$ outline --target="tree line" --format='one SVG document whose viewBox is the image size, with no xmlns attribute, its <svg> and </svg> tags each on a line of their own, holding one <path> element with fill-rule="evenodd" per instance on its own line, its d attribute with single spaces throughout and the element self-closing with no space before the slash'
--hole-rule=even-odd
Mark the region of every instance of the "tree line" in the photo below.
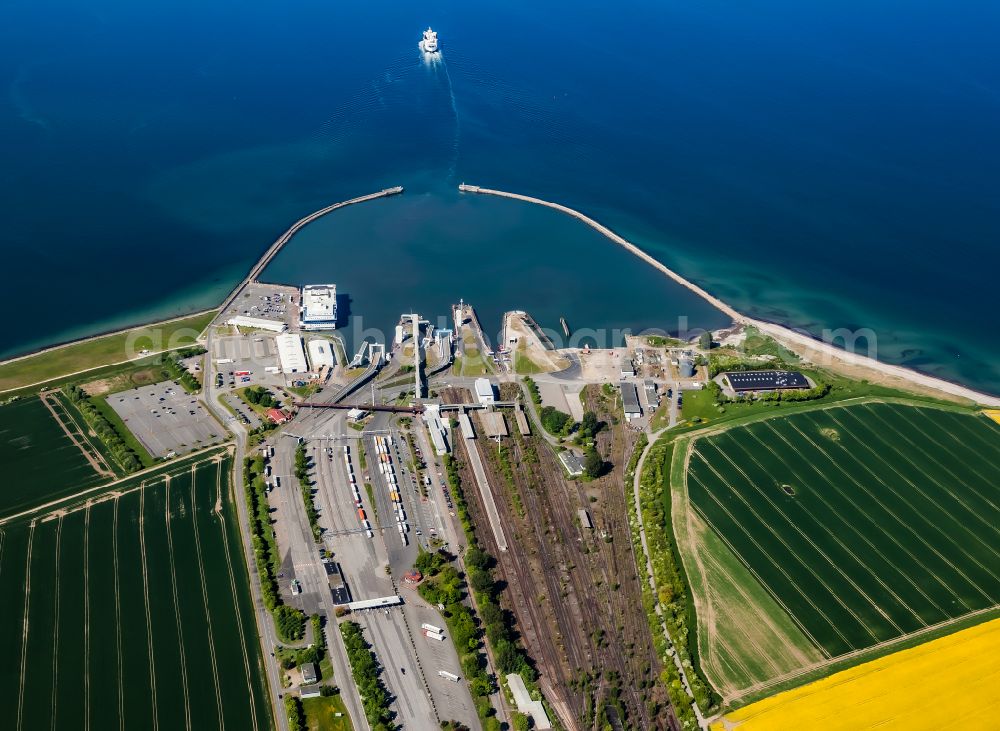
<svg viewBox="0 0 1000 731">
<path fill-rule="evenodd" d="M 310 460 L 306 452 L 305 442 L 300 442 L 295 452 L 295 476 L 299 484 L 308 521 L 315 540 L 319 541 L 323 532 L 318 521 L 319 515 L 314 503 L 312 493 L 312 483 L 309 476 Z"/>
<path fill-rule="evenodd" d="M 673 452 L 673 443 L 662 439 L 650 449 L 640 477 L 640 502 L 637 507 L 641 512 L 658 595 L 651 599 L 662 608 L 662 615 L 655 615 L 654 605 L 646 607 L 654 638 L 663 636 L 658 625 L 661 617 L 685 670 L 694 700 L 703 712 L 708 713 L 715 709 L 719 699 L 696 665 L 695 648 L 688 643 L 695 638 L 697 624 L 685 577 L 679 562 L 679 554 L 670 529 L 670 500 L 664 498 L 664 491 L 670 491 L 670 470 Z M 678 718 L 685 729 L 697 729 L 697 721 L 677 670 L 670 658 L 664 658 L 664 684 Z M 665 654 L 657 642 L 661 657 Z M 640 546 L 637 556 L 642 555 Z M 629 471 L 634 473 L 634 464 Z"/>
<path fill-rule="evenodd" d="M 141 461 L 135 452 L 127 445 L 122 436 L 108 419 L 99 411 L 86 392 L 79 385 L 70 385 L 65 390 L 66 395 L 78 410 L 87 424 L 99 437 L 115 460 L 128 475 L 143 468 Z"/>
<path fill-rule="evenodd" d="M 421 585 L 420 593 L 431 601 L 445 604 L 445 617 L 455 645 L 460 654 L 463 671 L 467 677 L 477 710 L 485 731 L 499 731 L 501 724 L 494 714 L 489 698 L 497 683 L 486 671 L 486 660 L 482 651 L 481 637 L 485 637 L 493 651 L 497 671 L 502 674 L 519 673 L 530 689 L 537 681 L 537 674 L 529 658 L 517 641 L 513 616 L 500 606 L 500 587 L 493 577 L 494 560 L 478 543 L 468 510 L 456 461 L 451 455 L 444 455 L 446 472 L 456 511 L 464 530 L 468 545 L 464 557 L 466 576 L 462 576 L 444 553 L 426 554 L 421 563 L 434 579 Z M 463 600 L 467 586 L 471 590 L 479 615 L 479 624 L 473 611 Z"/>
<path fill-rule="evenodd" d="M 365 714 L 372 731 L 390 731 L 394 728 L 393 715 L 389 707 L 390 695 L 381 679 L 377 659 L 365 639 L 360 625 L 352 621 L 345 621 L 339 625 L 344 642 L 353 677 L 361 697 Z"/>
<path fill-rule="evenodd" d="M 277 575 L 281 566 L 267 496 L 267 490 L 264 478 L 264 457 L 258 454 L 252 458 L 244 458 L 244 484 L 252 542 L 264 606 L 272 613 L 279 638 L 285 642 L 299 641 L 304 636 L 305 616 L 300 610 L 283 604 L 278 587 Z"/>
<path fill-rule="evenodd" d="M 171 380 L 177 381 L 188 393 L 197 393 L 201 388 L 201 384 L 180 361 L 203 354 L 207 351 L 202 347 L 190 347 L 168 353 L 163 359 L 162 366 L 163 370 Z"/>
</svg>

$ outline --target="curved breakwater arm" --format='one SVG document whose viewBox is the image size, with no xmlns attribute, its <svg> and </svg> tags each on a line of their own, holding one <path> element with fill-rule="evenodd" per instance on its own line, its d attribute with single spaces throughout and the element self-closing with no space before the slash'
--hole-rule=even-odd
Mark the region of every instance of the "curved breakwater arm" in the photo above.
<svg viewBox="0 0 1000 731">
<path fill-rule="evenodd" d="M 882 362 L 868 356 L 846 350 L 807 334 L 779 324 L 755 319 L 745 315 L 693 282 L 685 278 L 603 224 L 576 210 L 560 204 L 529 196 L 461 183 L 459 191 L 502 197 L 548 207 L 580 220 L 684 287 L 693 292 L 733 319 L 737 323 L 752 326 L 786 344 L 809 352 L 808 359 L 823 365 L 838 360 L 848 364 L 871 369 L 887 375 L 903 379 L 913 384 L 970 400 L 978 404 L 1000 407 L 1000 397 L 982 393 L 956 383 L 915 371 L 905 367 Z"/>
</svg>

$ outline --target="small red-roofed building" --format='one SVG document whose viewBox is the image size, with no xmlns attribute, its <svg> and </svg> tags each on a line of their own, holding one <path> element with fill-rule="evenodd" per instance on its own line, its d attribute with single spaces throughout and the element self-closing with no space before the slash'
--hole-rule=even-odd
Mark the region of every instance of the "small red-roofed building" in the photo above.
<svg viewBox="0 0 1000 731">
<path fill-rule="evenodd" d="M 281 409 L 276 408 L 272 408 L 267 411 L 267 417 L 273 421 L 276 424 L 280 425 L 286 423 L 290 418 L 289 414 Z"/>
</svg>

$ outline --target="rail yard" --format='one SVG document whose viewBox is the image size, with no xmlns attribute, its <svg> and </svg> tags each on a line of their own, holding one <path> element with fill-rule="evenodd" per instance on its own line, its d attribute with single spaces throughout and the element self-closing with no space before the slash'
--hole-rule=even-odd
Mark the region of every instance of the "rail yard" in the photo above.
<svg viewBox="0 0 1000 731">
<path fill-rule="evenodd" d="M 194 344 L 155 362 L 118 363 L 1 407 L 0 426 L 12 434 L 0 451 L 25 478 L 0 500 L 0 577 L 5 583 L 0 615 L 22 631 L 0 650 L 7 668 L 1 715 L 17 729 L 35 712 L 53 727 L 67 722 L 67 707 L 84 707 L 81 725 L 157 725 L 323 728 L 320 718 L 335 717 L 358 728 L 505 728 L 592 730 L 720 728 L 733 721 L 797 713 L 813 682 L 835 706 L 837 677 L 858 678 L 908 652 L 996 617 L 996 493 L 991 468 L 1000 452 L 996 414 L 956 400 L 967 392 L 943 389 L 950 402 L 854 380 L 800 358 L 744 317 L 731 330 L 683 341 L 661 335 L 627 336 L 610 348 L 559 348 L 528 312 L 505 312 L 499 342 L 492 344 L 473 305 L 461 299 L 444 314 L 403 313 L 392 338 L 371 336 L 349 347 L 337 330 L 336 284 L 290 286 L 261 282 L 265 266 L 303 225 L 338 208 L 401 193 L 391 188 L 307 215 L 273 244 Z M 98 674 L 116 686 L 117 705 L 95 703 Z M 129 646 L 120 628 L 144 640 Z"/>
</svg>

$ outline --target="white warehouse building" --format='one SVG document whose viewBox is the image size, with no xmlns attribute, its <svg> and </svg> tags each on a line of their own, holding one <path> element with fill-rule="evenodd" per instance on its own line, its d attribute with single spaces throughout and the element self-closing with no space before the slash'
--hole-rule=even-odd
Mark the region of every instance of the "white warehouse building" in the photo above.
<svg viewBox="0 0 1000 731">
<path fill-rule="evenodd" d="M 332 346 L 330 342 L 318 338 L 309 340 L 307 344 L 309 361 L 312 370 L 317 371 L 324 367 L 334 367 L 335 363 L 335 358 L 333 354 Z"/>
<path fill-rule="evenodd" d="M 283 333 L 275 337 L 278 350 L 278 355 L 281 368 L 284 373 L 304 373 L 308 371 L 308 367 L 300 335 L 289 333 Z"/>
<path fill-rule="evenodd" d="M 478 378 L 475 382 L 475 390 L 477 399 L 481 405 L 493 405 L 496 401 L 496 397 L 493 385 L 487 378 Z"/>
</svg>

